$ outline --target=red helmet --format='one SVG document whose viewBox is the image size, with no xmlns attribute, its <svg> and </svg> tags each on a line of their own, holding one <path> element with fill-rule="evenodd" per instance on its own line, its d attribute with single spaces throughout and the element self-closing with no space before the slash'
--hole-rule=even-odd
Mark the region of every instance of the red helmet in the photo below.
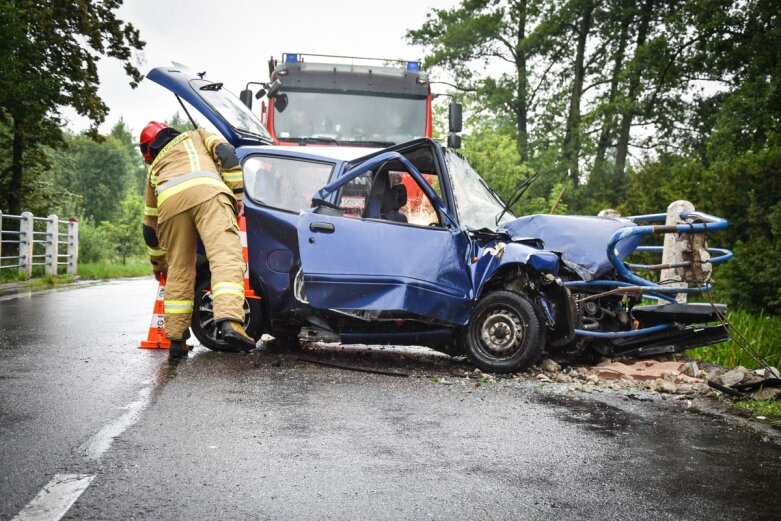
<svg viewBox="0 0 781 521">
<path fill-rule="evenodd" d="M 143 157 L 150 164 L 153 160 L 149 147 L 152 143 L 160 131 L 170 127 L 166 124 L 155 121 L 152 121 L 146 125 L 142 131 L 140 137 L 139 144 Z"/>
</svg>

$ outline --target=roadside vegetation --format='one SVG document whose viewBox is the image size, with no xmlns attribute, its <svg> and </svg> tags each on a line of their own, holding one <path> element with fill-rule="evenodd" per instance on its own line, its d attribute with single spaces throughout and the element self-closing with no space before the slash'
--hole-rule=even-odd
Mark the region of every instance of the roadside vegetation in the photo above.
<svg viewBox="0 0 781 521">
<path fill-rule="evenodd" d="M 741 366 L 751 369 L 756 369 L 762 367 L 749 353 L 757 353 L 767 361 L 773 367 L 781 367 L 781 317 L 767 315 L 762 312 L 754 313 L 742 309 L 728 310 L 727 317 L 736 341 L 730 341 L 689 351 L 689 355 L 696 359 L 704 360 L 725 367 L 732 367 Z"/>
</svg>

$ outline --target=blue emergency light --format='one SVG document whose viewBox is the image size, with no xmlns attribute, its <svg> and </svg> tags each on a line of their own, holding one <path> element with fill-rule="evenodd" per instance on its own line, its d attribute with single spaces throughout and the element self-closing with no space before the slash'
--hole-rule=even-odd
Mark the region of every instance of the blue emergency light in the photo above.
<svg viewBox="0 0 781 521">
<path fill-rule="evenodd" d="M 299 59 L 297 54 L 285 54 L 285 63 L 298 63 Z"/>
<path fill-rule="evenodd" d="M 409 71 L 414 72 L 418 72 L 421 70 L 421 66 L 420 62 L 407 62 L 406 66 L 406 70 Z"/>
</svg>

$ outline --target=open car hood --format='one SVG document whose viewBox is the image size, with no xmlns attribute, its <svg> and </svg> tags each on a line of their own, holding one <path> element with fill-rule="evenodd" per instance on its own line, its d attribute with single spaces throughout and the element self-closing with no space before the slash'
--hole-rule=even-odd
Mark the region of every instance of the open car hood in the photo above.
<svg viewBox="0 0 781 521">
<path fill-rule="evenodd" d="M 145 77 L 159 84 L 174 93 L 177 97 L 185 100 L 196 109 L 234 146 L 271 144 L 272 139 L 259 119 L 234 95 L 225 89 L 222 83 L 207 80 L 193 71 L 180 66 L 154 68 Z"/>
</svg>

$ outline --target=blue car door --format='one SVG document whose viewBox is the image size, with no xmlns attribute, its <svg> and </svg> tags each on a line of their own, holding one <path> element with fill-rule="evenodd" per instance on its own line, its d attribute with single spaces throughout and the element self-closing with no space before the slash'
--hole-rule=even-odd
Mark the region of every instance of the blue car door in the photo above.
<svg viewBox="0 0 781 521">
<path fill-rule="evenodd" d="M 299 243 L 306 298 L 313 308 L 349 311 L 396 311 L 401 318 L 413 315 L 425 319 L 456 324 L 466 324 L 472 307 L 473 293 L 468 271 L 468 257 L 469 239 L 449 216 L 443 202 L 414 166 L 397 152 L 386 152 L 353 169 L 341 178 L 320 190 L 318 196 L 322 201 L 330 196 L 335 203 L 320 206 L 301 215 L 298 228 Z M 430 208 L 424 217 L 416 216 L 419 222 L 403 222 L 407 219 L 396 207 L 385 213 L 381 210 L 383 202 L 406 190 L 390 184 L 389 178 L 397 178 L 402 174 L 407 176 L 407 185 L 420 190 Z M 396 164 L 395 171 L 388 172 L 387 164 Z"/>
</svg>

